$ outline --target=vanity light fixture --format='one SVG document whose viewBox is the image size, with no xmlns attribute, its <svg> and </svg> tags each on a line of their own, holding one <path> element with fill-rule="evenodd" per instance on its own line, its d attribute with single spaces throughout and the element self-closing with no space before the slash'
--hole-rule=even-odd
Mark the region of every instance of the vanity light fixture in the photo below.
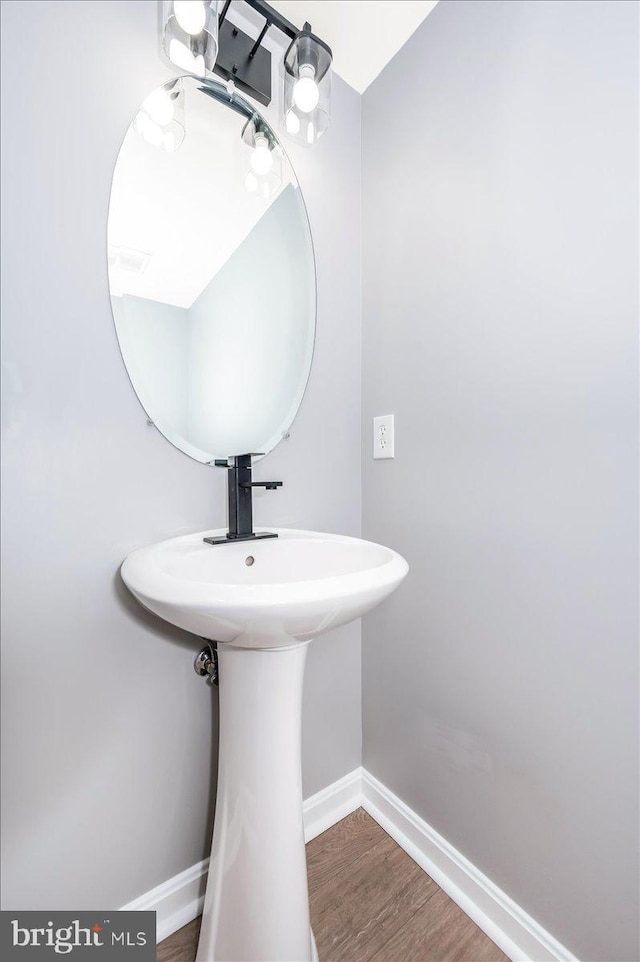
<svg viewBox="0 0 640 962">
<path fill-rule="evenodd" d="M 330 48 L 312 33 L 310 23 L 305 23 L 302 30 L 289 46 L 284 59 L 284 122 L 286 131 L 292 138 L 306 146 L 313 145 L 328 127 L 330 117 L 331 71 L 332 54 Z"/>
<path fill-rule="evenodd" d="M 332 52 L 328 45 L 314 34 L 308 21 L 300 30 L 264 0 L 241 0 L 265 19 L 257 38 L 251 37 L 227 19 L 232 0 L 225 0 L 219 13 L 217 0 L 159 0 L 162 4 L 162 43 L 165 54 L 177 68 L 201 77 L 211 76 L 212 72 L 233 83 L 242 91 L 266 107 L 272 100 L 271 53 L 262 44 L 269 28 L 274 27 L 287 37 L 290 43 L 284 56 L 283 126 L 288 135 L 297 142 L 306 146 L 312 146 L 329 126 L 330 114 Z"/>
<path fill-rule="evenodd" d="M 171 62 L 180 69 L 200 77 L 206 77 L 212 73 L 218 52 L 218 0 L 161 0 L 162 45 L 165 53 Z"/>
<path fill-rule="evenodd" d="M 133 123 L 134 128 L 143 139 L 153 146 L 174 153 L 181 145 L 185 135 L 184 91 L 181 79 L 177 77 L 157 89 L 144 101 L 137 113 Z"/>
</svg>

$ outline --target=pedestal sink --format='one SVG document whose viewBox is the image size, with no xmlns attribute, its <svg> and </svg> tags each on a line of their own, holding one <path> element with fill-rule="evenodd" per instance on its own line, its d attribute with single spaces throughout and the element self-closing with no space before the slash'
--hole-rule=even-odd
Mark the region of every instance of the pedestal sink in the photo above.
<svg viewBox="0 0 640 962">
<path fill-rule="evenodd" d="M 219 769 L 213 842 L 197 962 L 310 962 L 317 957 L 310 927 L 303 828 L 300 745 L 303 674 L 308 645 L 314 637 L 362 615 L 388 596 L 406 576 L 409 566 L 399 554 L 379 545 L 353 538 L 303 531 L 275 529 L 276 539 L 211 546 L 202 539 L 225 532 L 205 532 L 172 539 L 132 552 L 122 566 L 122 578 L 139 601 L 158 616 L 203 638 L 218 642 L 220 701 Z"/>
</svg>

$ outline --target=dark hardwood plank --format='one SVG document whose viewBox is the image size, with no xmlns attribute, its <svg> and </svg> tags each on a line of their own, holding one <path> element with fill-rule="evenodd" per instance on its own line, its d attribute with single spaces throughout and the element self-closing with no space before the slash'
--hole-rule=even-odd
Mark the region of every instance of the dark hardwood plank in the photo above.
<svg viewBox="0 0 640 962">
<path fill-rule="evenodd" d="M 440 888 L 435 895 L 419 907 L 410 921 L 395 932 L 382 949 L 371 956 L 368 962 L 509 962 L 508 958 Z"/>
<path fill-rule="evenodd" d="M 201 918 L 200 916 L 157 945 L 156 954 L 157 962 L 192 962 L 195 958 L 200 928 Z"/>
<path fill-rule="evenodd" d="M 308 843 L 306 847 L 307 853 L 307 869 L 310 896 L 316 892 L 318 888 L 337 875 L 347 870 L 352 863 L 388 836 L 383 830 L 363 809 L 360 808 Z"/>
<path fill-rule="evenodd" d="M 398 929 L 408 924 L 418 908 L 438 890 L 435 884 L 403 850 L 386 834 L 385 838 L 352 863 L 341 875 L 335 876 L 317 889 L 310 901 L 312 923 L 321 962 L 364 962 L 381 949 Z"/>
</svg>

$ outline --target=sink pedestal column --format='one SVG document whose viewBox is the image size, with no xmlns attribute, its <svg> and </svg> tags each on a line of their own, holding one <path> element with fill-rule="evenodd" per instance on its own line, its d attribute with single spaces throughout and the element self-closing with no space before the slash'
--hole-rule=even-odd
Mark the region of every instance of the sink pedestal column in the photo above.
<svg viewBox="0 0 640 962">
<path fill-rule="evenodd" d="M 301 717 L 303 678 L 308 642 L 288 648 L 250 649 L 218 644 L 220 715 L 219 769 L 213 841 L 202 924 L 196 962 L 309 962 L 316 957 L 310 925 L 302 807 L 301 762 Z"/>
</svg>

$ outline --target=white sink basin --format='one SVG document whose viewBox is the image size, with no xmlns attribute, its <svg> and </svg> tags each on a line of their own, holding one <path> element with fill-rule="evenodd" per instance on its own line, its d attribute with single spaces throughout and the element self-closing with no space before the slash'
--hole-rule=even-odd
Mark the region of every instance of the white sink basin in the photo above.
<svg viewBox="0 0 640 962">
<path fill-rule="evenodd" d="M 201 637 L 216 641 L 219 673 L 219 757 L 214 833 L 196 962 L 318 962 L 310 925 L 304 839 L 300 748 L 304 664 L 310 641 L 317 635 L 360 616 L 389 595 L 409 572 L 407 562 L 393 550 L 360 539 L 303 531 L 277 529 L 278 538 L 211 546 L 202 539 L 225 532 L 202 532 L 172 539 L 132 552 L 120 569 L 125 583 L 142 604 L 160 617 Z"/>
<path fill-rule="evenodd" d="M 203 542 L 203 538 L 225 532 L 202 532 L 161 542 L 130 553 L 122 567 L 123 581 L 144 606 L 167 621 L 202 637 L 246 648 L 270 648 L 307 640 L 358 617 L 387 597 L 404 578 L 409 568 L 405 560 L 391 549 L 355 538 L 287 529 L 272 529 L 279 538 L 213 546 Z"/>
</svg>

